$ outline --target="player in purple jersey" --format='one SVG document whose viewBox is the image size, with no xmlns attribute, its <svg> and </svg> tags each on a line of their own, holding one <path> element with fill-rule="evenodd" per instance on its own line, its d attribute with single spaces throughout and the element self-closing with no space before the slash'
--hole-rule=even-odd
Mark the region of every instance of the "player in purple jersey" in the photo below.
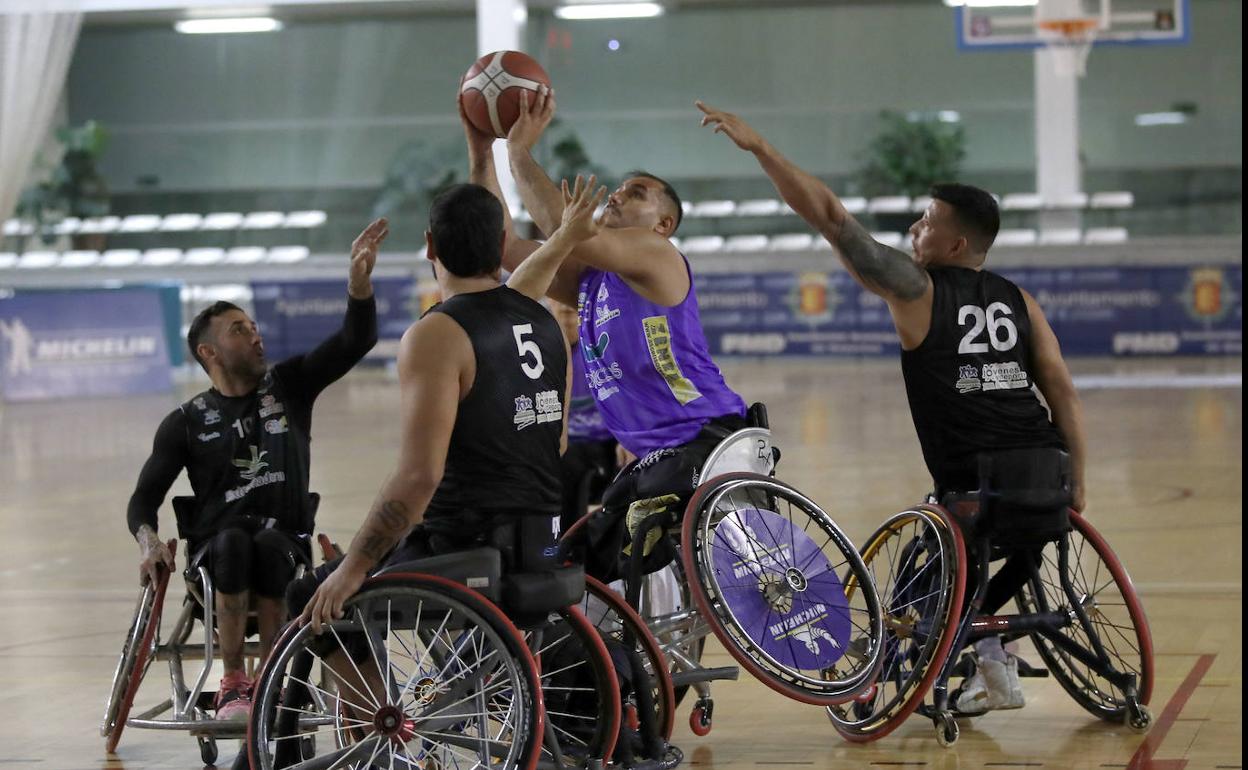
<svg viewBox="0 0 1248 770">
<path fill-rule="evenodd" d="M 587 382 L 609 430 L 624 448 L 640 458 L 604 492 L 604 505 L 621 524 L 613 536 L 622 537 L 623 513 L 638 500 L 685 494 L 697 484 L 702 463 L 717 442 L 745 424 L 746 403 L 729 388 L 710 355 L 698 313 L 696 292 L 688 262 L 669 240 L 680 224 L 682 210 L 679 196 L 664 180 L 646 173 L 634 173 L 610 195 L 600 221 L 604 228 L 598 235 L 578 245 L 560 268 L 548 294 L 552 299 L 577 308 Z M 544 88 L 531 100 L 521 91 L 521 115 L 507 137 L 510 164 L 526 207 L 539 229 L 548 234 L 557 227 L 563 204 L 560 192 L 530 153 L 555 113 L 554 92 Z M 493 137 L 477 130 L 464 118 L 470 163 L 470 180 L 500 194 L 491 151 Z M 504 265 L 514 269 L 538 244 L 515 237 L 509 220 Z M 610 577 L 614 568 L 586 563 L 591 572 Z"/>
<path fill-rule="evenodd" d="M 1000 223 L 996 202 L 986 191 L 960 184 L 933 185 L 931 203 L 911 229 L 913 257 L 879 243 L 848 213 L 839 198 L 819 180 L 798 168 L 738 116 L 697 103 L 703 123 L 754 155 L 787 204 L 831 243 L 853 278 L 886 301 L 901 341 L 903 374 L 914 424 L 938 494 L 978 490 L 977 453 L 1005 450 L 1068 450 L 1071 459 L 1070 498 L 1072 508 L 1085 510 L 1085 436 L 1080 402 L 1057 340 L 1036 300 L 1027 292 L 983 268 Z M 956 702 L 960 712 L 1023 706 L 1015 659 L 1006 655 L 997 636 L 976 643 L 981 666 Z M 1021 587 L 1036 556 L 1030 548 L 1014 551 L 988 584 L 981 610 L 993 614 Z M 1033 383 L 1044 397 L 1047 411 L 1032 392 Z"/>
</svg>

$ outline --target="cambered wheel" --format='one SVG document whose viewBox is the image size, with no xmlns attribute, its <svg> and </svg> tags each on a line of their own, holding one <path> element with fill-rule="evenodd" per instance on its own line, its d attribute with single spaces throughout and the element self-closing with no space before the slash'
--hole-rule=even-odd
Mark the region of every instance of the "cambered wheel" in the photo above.
<svg viewBox="0 0 1248 770">
<path fill-rule="evenodd" d="M 660 649 L 659 642 L 633 608 L 617 593 L 593 577 L 586 576 L 586 594 L 580 606 L 587 619 L 610 644 L 623 646 L 629 644 L 642 663 L 650 688 L 650 700 L 653 705 L 654 722 L 663 740 L 670 740 L 675 720 L 676 701 L 667 660 Z"/>
<path fill-rule="evenodd" d="M 290 625 L 277 642 L 259 678 L 248 728 L 248 749 L 253 769 L 378 766 L 414 767 L 501 766 L 531 770 L 537 763 L 543 732 L 542 702 L 537 667 L 520 633 L 497 607 L 479 594 L 447 579 L 425 575 L 396 573 L 372 579 L 345 605 L 343 618 L 328 625 L 321 635 L 314 635 L 309 626 Z"/>
<path fill-rule="evenodd" d="M 1020 612 L 1066 611 L 1074 615 L 1072 601 L 1063 587 L 1061 578 L 1062 548 L 1066 548 L 1067 571 L 1073 592 L 1088 622 L 1075 617 L 1061 633 L 1085 650 L 1093 651 L 1092 635 L 1099 640 L 1115 673 L 1134 674 L 1136 691 L 1130 694 L 1109 681 L 1104 674 L 1076 658 L 1042 635 L 1034 633 L 1031 638 L 1050 672 L 1063 688 L 1088 712 L 1106 721 L 1129 722 L 1128 703 L 1133 697 L 1142 707 L 1150 702 L 1154 679 L 1153 647 L 1147 619 L 1129 576 L 1104 539 L 1084 517 L 1071 512 L 1072 529 L 1064 540 L 1048 544 L 1043 549 L 1036 577 L 1027 583 L 1016 598 Z"/>
<path fill-rule="evenodd" d="M 845 740 L 860 742 L 877 740 L 897 728 L 921 704 L 948 655 L 957 630 L 966 585 L 966 550 L 957 526 L 937 507 L 922 506 L 891 516 L 863 545 L 862 554 L 872 582 L 878 589 L 883 608 L 885 635 L 882 669 L 875 683 L 852 702 L 828 708 L 828 717 Z M 849 583 L 847 591 L 857 590 L 857 584 Z"/>
<path fill-rule="evenodd" d="M 769 477 L 751 473 L 730 473 L 712 479 L 697 487 L 684 516 L 681 556 L 697 608 L 730 654 L 749 672 L 772 689 L 801 702 L 826 706 L 848 700 L 869 687 L 881 663 L 883 630 L 879 599 L 864 562 L 851 542 L 828 515 L 800 491 Z"/>
<path fill-rule="evenodd" d="M 150 582 L 144 585 L 137 604 L 133 620 L 123 645 L 121 657 L 114 675 L 101 732 L 106 739 L 106 752 L 114 753 L 124 730 L 135 696 L 149 665 L 156 645 L 164 599 L 169 579 L 168 569 L 160 568 L 155 586 Z"/>
</svg>

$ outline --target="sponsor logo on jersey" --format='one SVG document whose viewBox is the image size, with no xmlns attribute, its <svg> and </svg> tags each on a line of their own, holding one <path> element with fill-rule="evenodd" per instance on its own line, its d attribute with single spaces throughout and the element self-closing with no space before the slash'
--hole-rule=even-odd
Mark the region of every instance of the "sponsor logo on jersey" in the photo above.
<svg viewBox="0 0 1248 770">
<path fill-rule="evenodd" d="M 544 423 L 562 420 L 562 404 L 557 390 L 548 390 L 536 392 L 536 423 Z"/>
<path fill-rule="evenodd" d="M 267 451 L 262 451 L 255 444 L 250 447 L 251 459 L 234 459 L 233 464 L 240 469 L 240 476 L 245 480 L 250 481 L 254 480 L 259 472 L 268 466 L 268 462 L 262 459 L 267 453 Z"/>
<path fill-rule="evenodd" d="M 599 336 L 596 344 L 581 340 L 581 348 L 587 363 L 593 362 L 602 359 L 609 344 L 610 338 L 607 332 L 603 332 Z"/>
<path fill-rule="evenodd" d="M 599 305 L 595 307 L 595 316 L 594 327 L 596 328 L 609 322 L 620 315 L 621 311 L 618 309 L 612 309 L 605 305 Z"/>
<path fill-rule="evenodd" d="M 221 416 L 219 410 L 205 410 L 203 415 L 204 425 L 213 425 L 221 421 Z"/>
<path fill-rule="evenodd" d="M 281 414 L 284 410 L 284 404 L 274 401 L 273 396 L 265 396 L 262 400 L 262 407 L 259 411 L 259 418 L 264 419 L 275 414 Z"/>
<path fill-rule="evenodd" d="M 643 319 L 643 327 L 652 362 L 656 370 L 664 380 L 673 396 L 683 406 L 703 396 L 694 384 L 684 376 L 676 360 L 666 316 L 651 316 Z"/>
<path fill-rule="evenodd" d="M 536 423 L 537 419 L 534 409 L 533 400 L 528 397 L 523 395 L 515 398 L 514 401 L 516 410 L 513 419 L 517 431 L 524 429 Z"/>
<path fill-rule="evenodd" d="M 984 391 L 1008 389 L 1018 389 L 1031 387 L 1028 373 L 1020 367 L 1017 362 L 1003 362 L 983 364 L 981 373 L 982 387 Z"/>
<path fill-rule="evenodd" d="M 267 433 L 274 435 L 280 434 L 288 432 L 288 424 L 285 416 L 276 419 L 268 420 L 264 423 L 264 428 Z"/>
<path fill-rule="evenodd" d="M 979 378 L 979 370 L 974 366 L 965 365 L 959 367 L 959 377 L 956 383 L 956 387 L 959 393 L 967 393 L 977 391 L 981 389 L 981 382 Z"/>
<path fill-rule="evenodd" d="M 204 398 L 201 396 L 195 398 L 192 403 L 198 409 L 202 411 L 206 410 L 207 406 Z"/>
<path fill-rule="evenodd" d="M 208 442 L 221 437 L 220 433 L 215 431 L 211 433 L 202 433 L 198 434 L 197 438 L 202 442 Z"/>
</svg>

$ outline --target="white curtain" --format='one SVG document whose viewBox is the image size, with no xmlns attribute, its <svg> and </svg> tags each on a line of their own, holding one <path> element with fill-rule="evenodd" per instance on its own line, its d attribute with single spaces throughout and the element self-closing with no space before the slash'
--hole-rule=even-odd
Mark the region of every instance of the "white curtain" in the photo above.
<svg viewBox="0 0 1248 770">
<path fill-rule="evenodd" d="M 0 9 L 0 224 L 11 216 L 33 161 L 46 140 L 64 85 L 82 20 L 82 13 L 45 13 L 39 12 L 5 13 Z"/>
</svg>

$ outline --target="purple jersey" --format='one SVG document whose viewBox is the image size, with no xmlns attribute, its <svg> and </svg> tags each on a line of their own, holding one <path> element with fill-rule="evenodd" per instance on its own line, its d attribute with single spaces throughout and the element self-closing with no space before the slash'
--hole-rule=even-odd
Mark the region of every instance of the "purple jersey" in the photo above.
<svg viewBox="0 0 1248 770">
<path fill-rule="evenodd" d="M 597 442 L 611 439 L 612 435 L 599 411 L 585 375 L 586 366 L 585 359 L 578 342 L 573 342 L 571 348 L 570 355 L 572 362 L 572 380 L 568 414 L 568 437 L 570 441 L 587 442 Z"/>
<path fill-rule="evenodd" d="M 640 296 L 619 276 L 588 267 L 580 279 L 578 297 L 580 340 L 585 366 L 585 378 L 608 429 L 625 448 L 640 457 L 658 449 L 683 445 L 696 437 L 703 425 L 715 417 L 745 414 L 745 403 L 725 382 L 723 376 L 709 354 L 698 311 L 696 293 L 692 283 L 685 299 L 677 307 L 663 307 Z"/>
</svg>

